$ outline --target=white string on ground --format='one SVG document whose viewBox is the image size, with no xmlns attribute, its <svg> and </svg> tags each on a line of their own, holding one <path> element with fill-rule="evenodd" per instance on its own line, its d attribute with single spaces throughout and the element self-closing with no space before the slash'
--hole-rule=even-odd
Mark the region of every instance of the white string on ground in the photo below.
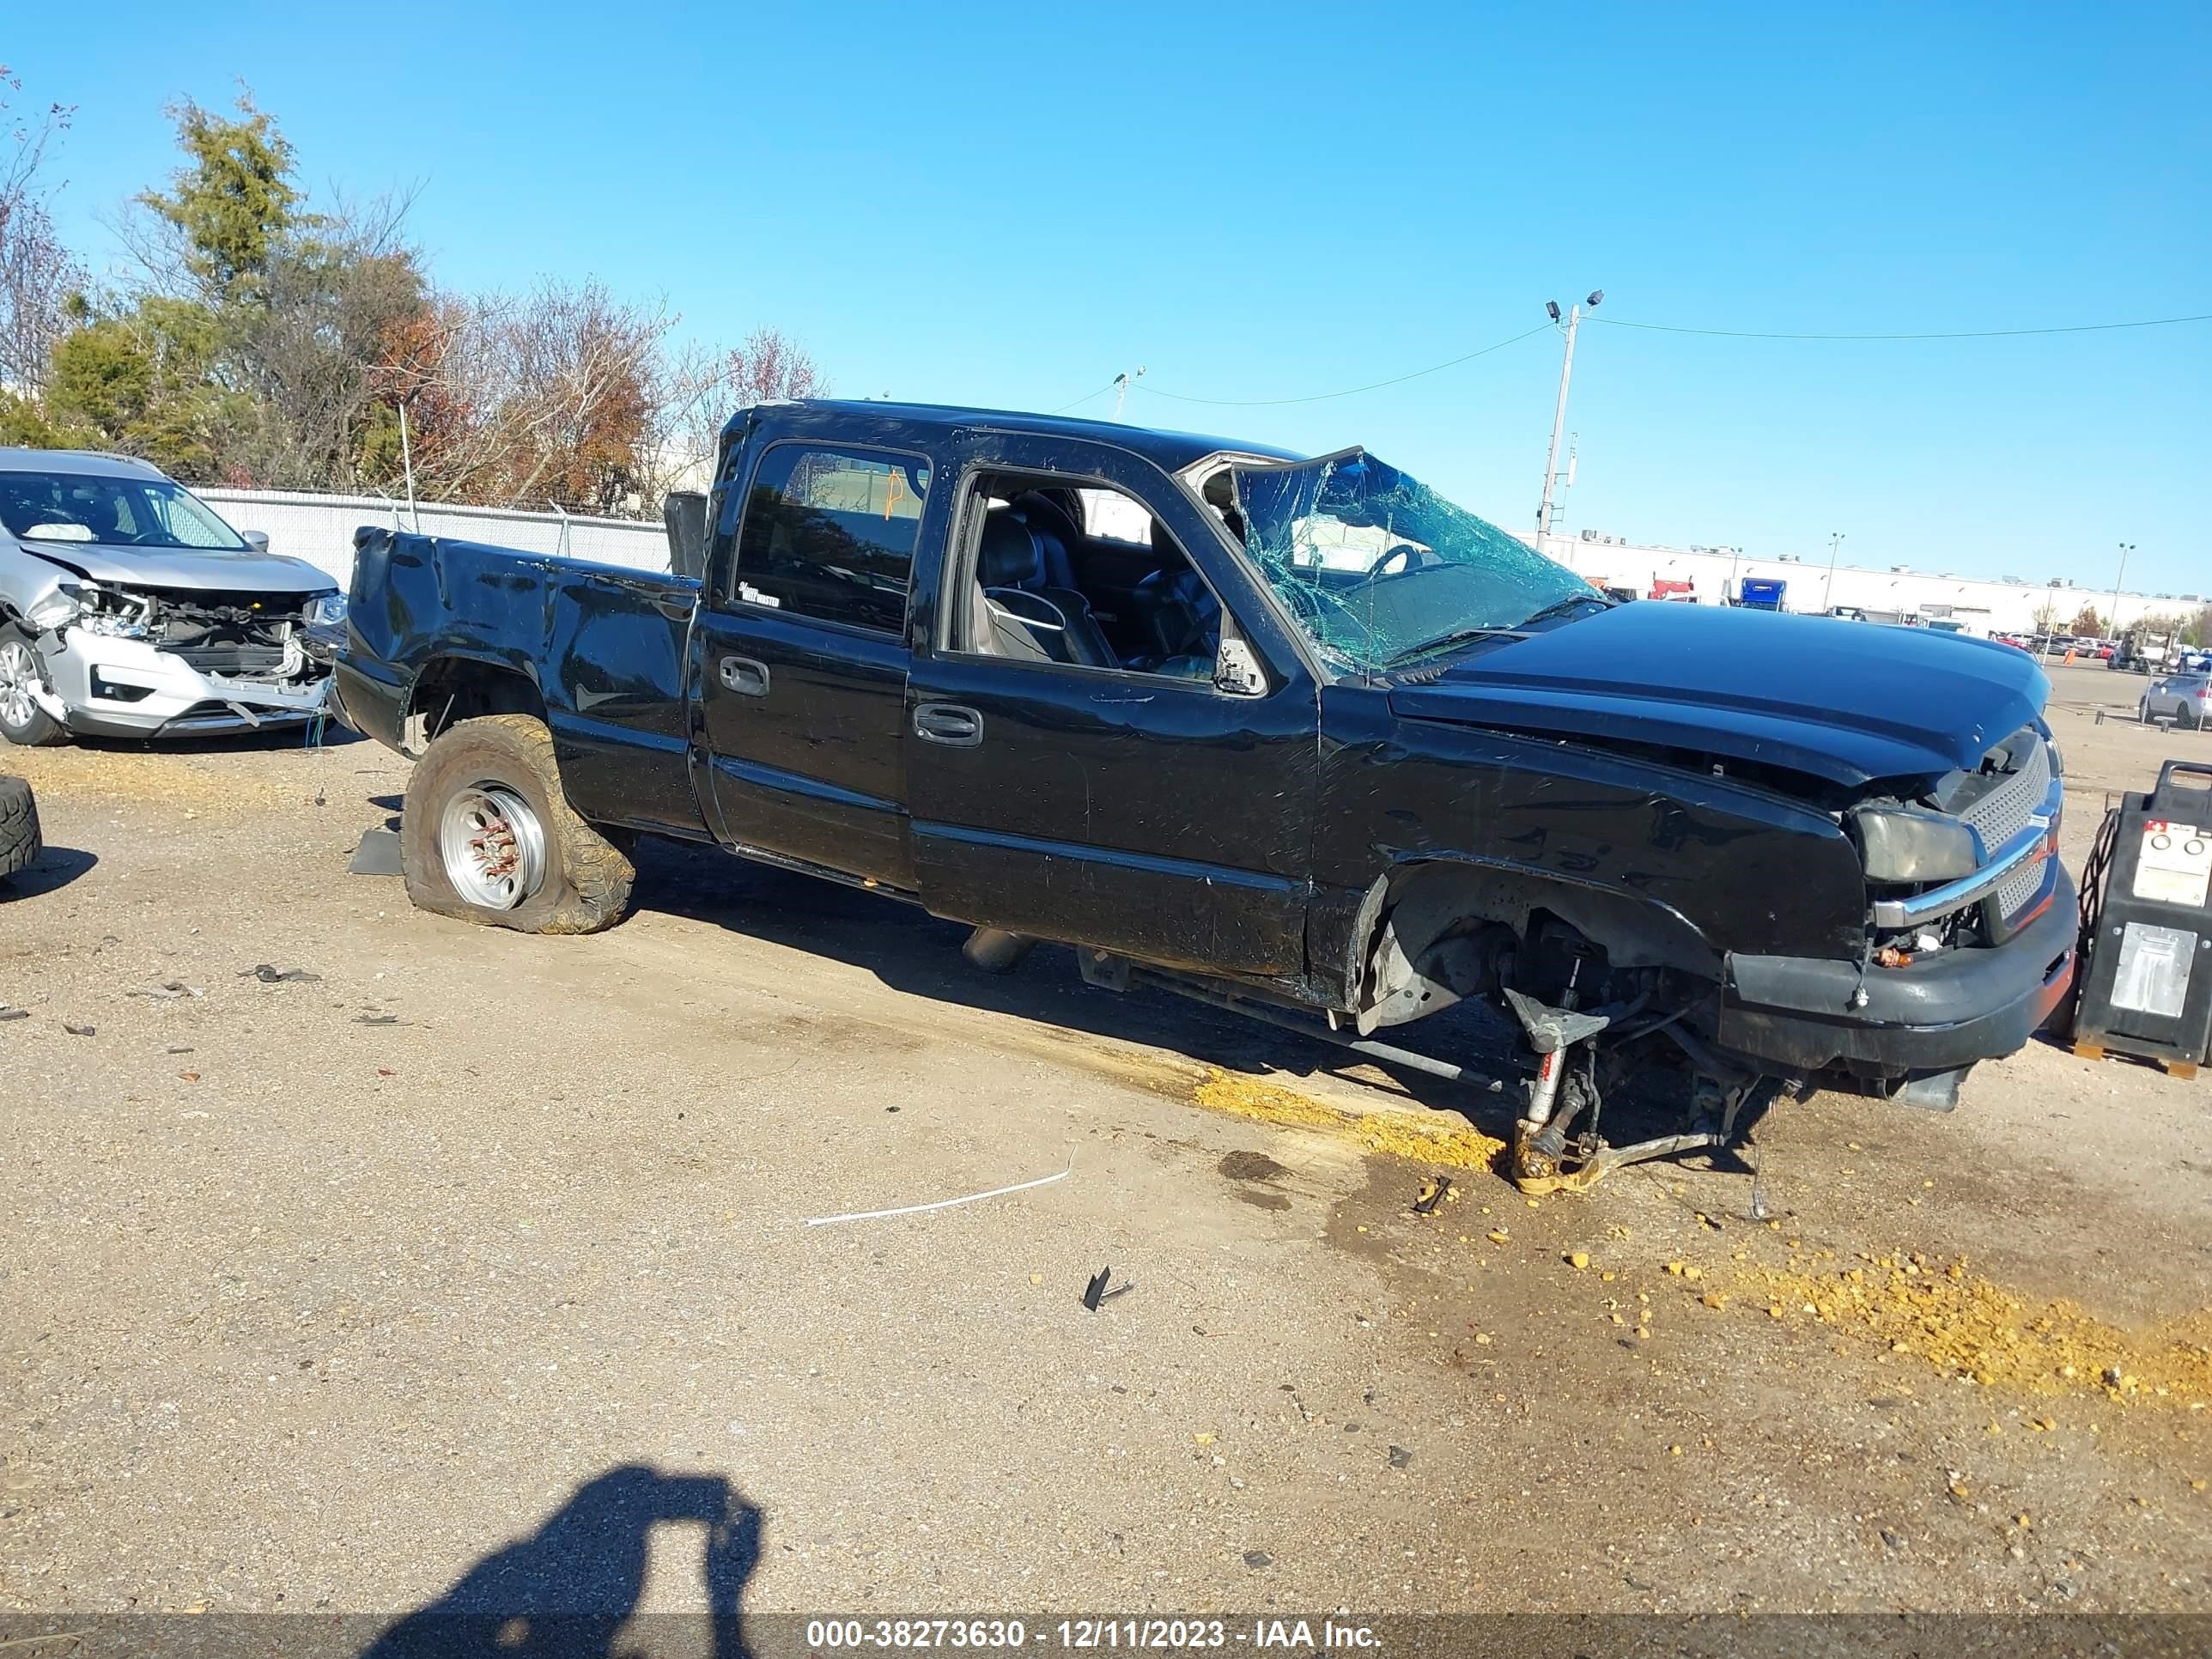
<svg viewBox="0 0 2212 1659">
<path fill-rule="evenodd" d="M 811 1227 L 853 1221 L 892 1218 L 939 1210 L 963 1205 L 1038 1188 L 1064 1180 L 1073 1170 L 1073 1159 L 1066 1170 L 1042 1177 L 982 1192 L 921 1204 L 874 1211 L 842 1213 L 805 1219 L 804 1224 Z"/>
</svg>

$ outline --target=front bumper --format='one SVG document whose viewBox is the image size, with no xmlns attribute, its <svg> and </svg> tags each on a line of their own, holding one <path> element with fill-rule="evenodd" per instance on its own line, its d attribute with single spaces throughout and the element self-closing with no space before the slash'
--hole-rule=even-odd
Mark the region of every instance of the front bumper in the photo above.
<svg viewBox="0 0 2212 1659">
<path fill-rule="evenodd" d="M 1787 1073 L 1807 1074 L 1838 1065 L 1862 1076 L 1899 1077 L 1912 1073 L 1945 1072 L 2011 1054 L 2024 1046 L 2063 1001 L 2073 983 L 2078 915 L 2074 884 L 2061 867 L 2050 901 L 2042 912 L 2001 946 L 1954 951 L 1901 969 L 1870 968 L 1863 975 L 1864 1004 L 1852 1006 L 1863 977 L 1855 963 L 1782 957 L 1732 956 L 1718 1031 L 1723 1046 Z"/>
<path fill-rule="evenodd" d="M 307 721 L 327 711 L 331 684 L 328 671 L 302 658 L 299 672 L 289 678 L 248 679 L 205 672 L 146 641 L 99 635 L 73 627 L 59 635 L 47 634 L 39 641 L 52 701 L 46 711 L 76 734 L 137 738 L 245 731 Z"/>
</svg>

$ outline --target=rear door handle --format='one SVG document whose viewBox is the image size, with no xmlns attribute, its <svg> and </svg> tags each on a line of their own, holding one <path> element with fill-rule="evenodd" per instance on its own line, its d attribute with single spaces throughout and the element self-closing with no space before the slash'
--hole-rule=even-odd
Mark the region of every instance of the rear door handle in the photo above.
<svg viewBox="0 0 2212 1659">
<path fill-rule="evenodd" d="M 769 670 L 765 664 L 756 659 L 726 655 L 720 659 L 719 676 L 722 686 L 738 694 L 750 696 L 763 696 L 769 693 L 770 683 Z"/>
<path fill-rule="evenodd" d="M 917 705 L 913 716 L 914 731 L 921 738 L 951 746 L 972 747 L 980 745 L 982 736 L 982 718 L 976 710 L 962 706 L 939 702 L 927 702 Z"/>
</svg>

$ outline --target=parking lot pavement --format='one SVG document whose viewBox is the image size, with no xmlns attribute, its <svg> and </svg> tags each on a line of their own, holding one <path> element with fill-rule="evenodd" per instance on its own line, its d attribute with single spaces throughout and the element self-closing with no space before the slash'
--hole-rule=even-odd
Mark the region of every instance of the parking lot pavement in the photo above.
<svg viewBox="0 0 2212 1659">
<path fill-rule="evenodd" d="M 37 785 L 52 852 L 0 915 L 0 999 L 31 1013 L 0 1027 L 7 1206 L 0 1215 L 0 1607 L 50 1611 L 217 1609 L 397 1614 L 548 1562 L 580 1594 L 690 1608 L 730 1584 L 756 1610 L 2208 1608 L 2212 1471 L 2212 1093 L 2136 1065 L 2087 1065 L 2046 1044 L 1978 1073 L 1959 1111 L 1933 1117 L 1825 1094 L 1780 1109 L 1762 1137 L 1776 1224 L 1746 1219 L 1747 1182 L 1698 1163 L 1622 1174 L 1587 1196 L 1531 1202 L 1474 1168 L 1434 1218 L 1413 1215 L 1427 1129 L 1455 1103 L 1284 1035 L 1159 1000 L 1087 991 L 1050 950 L 1003 981 L 971 974 L 951 929 L 889 902 L 688 851 L 651 853 L 631 921 L 594 939 L 526 939 L 413 913 L 395 880 L 345 874 L 356 839 L 397 808 L 404 763 L 356 744 L 8 752 Z M 2074 863 L 2107 788 L 2143 786 L 2159 755 L 2212 738 L 2093 723 L 2114 675 L 2059 675 Z M 1065 1173 L 1061 1179 L 958 1208 L 810 1227 L 809 1218 L 929 1202 Z M 1085 1280 L 1106 1265 L 1134 1288 L 1086 1312 Z"/>
</svg>

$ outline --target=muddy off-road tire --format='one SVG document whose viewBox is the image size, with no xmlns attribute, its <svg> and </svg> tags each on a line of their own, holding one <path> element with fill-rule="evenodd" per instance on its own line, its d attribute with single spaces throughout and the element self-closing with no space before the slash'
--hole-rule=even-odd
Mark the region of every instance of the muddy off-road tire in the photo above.
<svg viewBox="0 0 2212 1659">
<path fill-rule="evenodd" d="M 21 626 L 0 623 L 0 737 L 20 747 L 45 746 L 65 744 L 71 739 L 68 729 L 30 701 L 26 688 L 35 681 L 43 682 L 45 673 L 33 641 Z"/>
<path fill-rule="evenodd" d="M 630 860 L 571 809 L 561 788 L 552 739 L 544 723 L 529 714 L 501 714 L 459 721 L 435 738 L 416 764 L 405 793 L 400 834 L 402 872 L 409 897 L 417 908 L 462 920 L 537 933 L 589 933 L 611 927 L 625 914 L 635 874 Z"/>
<path fill-rule="evenodd" d="M 0 886 L 4 886 L 8 878 L 31 866 L 42 851 L 41 833 L 32 787 L 27 780 L 13 776 L 0 776 Z"/>
</svg>

